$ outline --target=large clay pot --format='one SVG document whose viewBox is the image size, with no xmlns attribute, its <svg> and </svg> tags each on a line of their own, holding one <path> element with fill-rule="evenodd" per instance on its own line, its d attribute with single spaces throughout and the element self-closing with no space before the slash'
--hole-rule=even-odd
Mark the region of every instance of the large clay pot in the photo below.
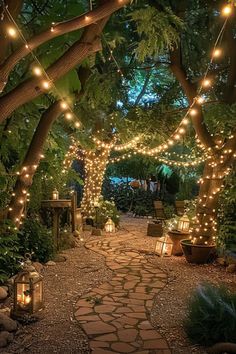
<svg viewBox="0 0 236 354">
<path fill-rule="evenodd" d="M 189 240 L 183 239 L 185 240 L 180 241 L 183 251 L 187 261 L 190 263 L 195 263 L 200 264 L 207 263 L 212 258 L 215 253 L 216 246 L 214 245 L 200 245 L 192 244 L 190 240 Z"/>
<path fill-rule="evenodd" d="M 177 256 L 181 256 L 183 255 L 183 251 L 181 246 L 180 241 L 189 237 L 189 233 L 179 232 L 181 231 L 176 230 L 172 230 L 168 232 L 168 236 L 169 235 L 172 242 L 173 242 L 172 255 Z"/>
</svg>

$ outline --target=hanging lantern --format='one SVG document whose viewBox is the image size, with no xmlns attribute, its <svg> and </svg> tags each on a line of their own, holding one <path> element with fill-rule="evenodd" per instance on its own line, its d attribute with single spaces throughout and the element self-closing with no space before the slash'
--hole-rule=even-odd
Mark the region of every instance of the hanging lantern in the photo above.
<svg viewBox="0 0 236 354">
<path fill-rule="evenodd" d="M 52 194 L 52 199 L 54 200 L 58 200 L 59 198 L 59 193 L 55 188 Z"/>
<path fill-rule="evenodd" d="M 110 233 L 114 233 L 116 231 L 115 226 L 115 224 L 110 217 L 109 217 L 105 225 L 105 231 Z"/>
<path fill-rule="evenodd" d="M 185 214 L 179 219 L 178 224 L 177 228 L 179 230 L 177 231 L 184 232 L 188 233 L 189 231 L 190 221 L 187 215 Z"/>
<path fill-rule="evenodd" d="M 172 254 L 173 243 L 172 242 L 168 236 L 163 236 L 165 237 L 158 238 L 156 244 L 155 249 L 155 253 L 162 257 L 171 256 Z"/>
<path fill-rule="evenodd" d="M 18 318 L 23 318 L 28 315 L 32 315 L 43 308 L 43 284 L 42 277 L 36 270 L 32 264 L 30 260 L 30 255 L 26 254 L 25 259 L 22 270 L 19 272 L 14 281 L 14 305 L 12 313 L 13 317 Z"/>
</svg>

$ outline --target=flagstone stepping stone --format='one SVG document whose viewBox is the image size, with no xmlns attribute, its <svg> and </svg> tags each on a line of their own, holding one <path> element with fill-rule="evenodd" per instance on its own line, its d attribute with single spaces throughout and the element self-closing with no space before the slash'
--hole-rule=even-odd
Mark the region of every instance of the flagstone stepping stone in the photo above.
<svg viewBox="0 0 236 354">
<path fill-rule="evenodd" d="M 79 322 L 90 340 L 90 348 L 92 354 L 120 354 L 124 353 L 149 354 L 154 351 L 159 354 L 171 354 L 166 341 L 159 332 L 154 329 L 148 319 L 156 294 L 165 286 L 167 279 L 166 274 L 159 269 L 154 269 L 152 265 L 139 253 L 130 249 L 123 249 L 121 237 L 129 237 L 130 240 L 135 240 L 135 229 L 133 233 L 123 232 L 114 239 L 97 241 L 95 240 L 87 242 L 86 247 L 97 253 L 103 254 L 106 258 L 106 264 L 113 272 L 113 276 L 111 280 L 96 287 L 88 293 L 83 295 L 77 303 L 75 307 L 75 317 Z"/>
</svg>

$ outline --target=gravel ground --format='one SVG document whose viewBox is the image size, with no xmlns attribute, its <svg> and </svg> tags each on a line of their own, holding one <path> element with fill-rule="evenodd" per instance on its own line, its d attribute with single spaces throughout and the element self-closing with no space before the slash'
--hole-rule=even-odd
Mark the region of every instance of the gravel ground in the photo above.
<svg viewBox="0 0 236 354">
<path fill-rule="evenodd" d="M 88 250 L 84 247 L 82 242 L 78 242 L 77 247 L 63 252 L 67 260 L 56 264 L 55 266 L 45 267 L 43 272 L 45 287 L 45 308 L 43 312 L 43 319 L 33 324 L 21 327 L 16 335 L 13 343 L 5 349 L 0 350 L 0 354 L 18 354 L 22 353 L 39 354 L 49 354 L 53 353 L 62 354 L 89 354 L 89 350 L 87 338 L 73 317 L 73 306 L 81 295 L 90 291 L 93 287 L 106 281 L 112 277 L 112 272 L 105 267 L 104 257 Z M 225 268 L 218 265 L 191 265 L 186 262 L 184 257 L 159 258 L 153 254 L 156 238 L 146 236 L 147 226 L 147 219 L 138 219 L 125 216 L 122 219 L 122 228 L 137 236 L 136 240 L 129 241 L 122 236 L 124 248 L 139 250 L 155 267 L 159 267 L 168 274 L 168 285 L 157 295 L 155 303 L 151 313 L 151 322 L 166 338 L 174 354 L 203 354 L 207 352 L 202 348 L 191 346 L 186 337 L 182 324 L 186 314 L 186 304 L 192 289 L 195 289 L 197 285 L 203 281 L 208 281 L 218 284 L 223 283 L 236 292 L 236 274 L 226 273 Z M 85 240 L 98 239 L 89 237 L 87 233 Z"/>
<path fill-rule="evenodd" d="M 86 336 L 74 318 L 73 311 L 73 306 L 81 295 L 87 292 L 97 285 L 104 282 L 112 276 L 112 272 L 105 267 L 104 257 L 97 254 L 84 248 L 82 243 L 78 241 L 78 247 L 62 252 L 67 261 L 58 263 L 54 266 L 45 267 L 43 273 L 45 287 L 44 285 L 45 308 L 43 311 L 43 318 L 36 323 L 24 326 L 19 329 L 13 343 L 5 349 L 0 350 L 0 353 L 8 354 L 12 353 L 49 354 L 53 353 L 62 354 L 86 354 L 90 353 Z"/>
<path fill-rule="evenodd" d="M 168 257 L 162 258 L 151 254 L 155 249 L 156 238 L 145 236 L 142 238 L 138 238 L 134 241 L 130 242 L 128 241 L 123 243 L 124 247 L 131 248 L 144 252 L 146 258 L 155 266 L 167 272 L 168 276 L 168 284 L 159 294 L 156 299 L 151 315 L 151 321 L 154 327 L 158 329 L 166 338 L 172 350 L 172 354 L 188 354 L 192 353 L 199 354 L 206 354 L 206 349 L 191 345 L 186 337 L 183 327 L 183 321 L 186 315 L 187 303 L 191 291 L 204 281 L 208 281 L 215 284 L 223 284 L 230 288 L 232 291 L 236 292 L 236 274 L 227 273 L 224 267 L 217 264 L 203 265 L 195 265 L 187 263 L 184 257 Z M 128 228 L 130 223 L 133 229 L 142 230 L 144 235 L 146 235 L 147 223 L 147 219 L 138 219 L 124 218 L 124 227 Z"/>
</svg>

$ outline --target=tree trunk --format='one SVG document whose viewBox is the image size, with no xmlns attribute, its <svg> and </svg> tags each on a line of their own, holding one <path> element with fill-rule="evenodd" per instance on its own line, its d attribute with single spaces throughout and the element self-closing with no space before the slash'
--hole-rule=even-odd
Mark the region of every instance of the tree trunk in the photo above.
<svg viewBox="0 0 236 354">
<path fill-rule="evenodd" d="M 81 204 L 82 212 L 86 217 L 94 217 L 94 202 L 98 201 L 101 195 L 103 180 L 107 165 L 110 154 L 110 148 L 103 149 L 94 151 L 86 151 L 84 160 L 85 168 L 85 179 L 83 197 Z"/>
<path fill-rule="evenodd" d="M 29 187 L 32 185 L 34 175 L 42 157 L 43 148 L 49 132 L 51 127 L 53 123 L 58 117 L 61 113 L 60 101 L 57 101 L 50 106 L 44 113 L 41 118 L 39 122 L 27 152 L 23 162 L 21 170 L 16 182 L 11 201 L 9 206 L 8 217 L 15 225 L 15 227 L 19 227 L 22 222 L 21 221 L 27 201 L 29 195 L 28 192 Z"/>
<path fill-rule="evenodd" d="M 192 235 L 194 243 L 199 244 L 212 244 L 215 242 L 216 224 L 218 204 L 220 192 L 224 186 L 223 181 L 224 177 L 227 172 L 227 168 L 223 167 L 219 165 L 213 157 L 206 162 L 202 178 L 200 180 L 200 188 L 197 205 L 196 212 L 196 223 L 194 226 Z"/>
</svg>

